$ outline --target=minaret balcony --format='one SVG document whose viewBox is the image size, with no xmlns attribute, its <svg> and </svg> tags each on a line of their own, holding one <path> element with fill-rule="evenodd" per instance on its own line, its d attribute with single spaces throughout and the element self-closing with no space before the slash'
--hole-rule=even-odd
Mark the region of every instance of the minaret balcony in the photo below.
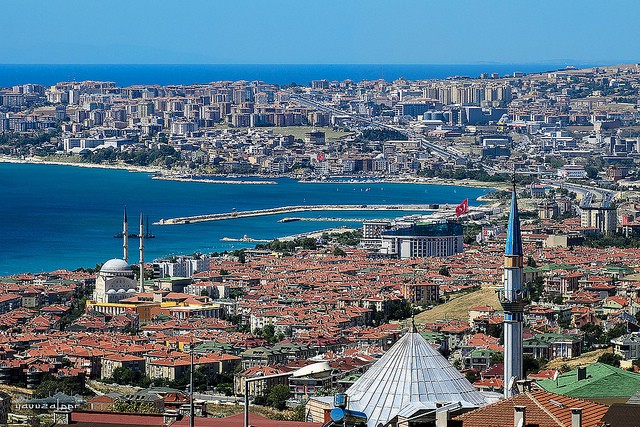
<svg viewBox="0 0 640 427">
<path fill-rule="evenodd" d="M 518 312 L 520 313 L 524 312 L 524 308 L 529 302 L 524 291 L 517 291 L 515 298 L 506 298 L 504 290 L 498 290 L 498 298 L 501 305 L 504 311 L 512 313 Z"/>
</svg>

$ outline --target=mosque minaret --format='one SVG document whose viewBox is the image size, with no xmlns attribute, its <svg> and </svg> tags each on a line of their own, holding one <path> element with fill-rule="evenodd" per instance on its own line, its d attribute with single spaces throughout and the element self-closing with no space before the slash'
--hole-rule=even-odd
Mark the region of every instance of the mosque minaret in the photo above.
<svg viewBox="0 0 640 427">
<path fill-rule="evenodd" d="M 501 293 L 500 301 L 504 311 L 504 394 L 505 398 L 512 397 L 515 391 L 516 381 L 523 379 L 522 346 L 522 330 L 524 306 L 524 298 L 522 286 L 523 268 L 523 256 L 522 241 L 518 211 L 516 191 L 514 182 L 508 226 L 505 252 L 504 257 L 504 287 Z"/>
<path fill-rule="evenodd" d="M 126 207 L 124 209 L 123 230 L 122 234 L 123 236 L 123 257 L 124 261 L 128 263 L 128 223 Z"/>
<path fill-rule="evenodd" d="M 144 238 L 145 234 L 143 220 L 143 214 L 144 213 L 140 212 L 139 238 L 140 267 L 139 280 L 139 293 L 145 293 L 144 282 Z"/>
<path fill-rule="evenodd" d="M 92 298 L 96 303 L 116 303 L 123 299 L 133 296 L 138 292 L 144 292 L 144 232 L 143 215 L 141 211 L 140 216 L 139 248 L 140 252 L 140 273 L 137 281 L 129 261 L 129 234 L 127 212 L 125 207 L 124 211 L 122 235 L 123 239 L 123 259 L 116 258 L 106 261 L 102 266 L 96 277 L 96 284 Z"/>
</svg>

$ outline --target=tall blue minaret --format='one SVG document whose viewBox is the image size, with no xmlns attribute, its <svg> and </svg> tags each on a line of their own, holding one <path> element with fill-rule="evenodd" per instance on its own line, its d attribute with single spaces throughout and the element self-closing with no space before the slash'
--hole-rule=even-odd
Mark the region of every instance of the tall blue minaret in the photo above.
<svg viewBox="0 0 640 427">
<path fill-rule="evenodd" d="M 523 379 L 522 358 L 522 328 L 524 305 L 522 285 L 523 251 L 515 185 L 514 181 L 504 260 L 504 288 L 500 298 L 504 313 L 504 392 L 505 398 L 513 397 L 516 381 Z"/>
</svg>

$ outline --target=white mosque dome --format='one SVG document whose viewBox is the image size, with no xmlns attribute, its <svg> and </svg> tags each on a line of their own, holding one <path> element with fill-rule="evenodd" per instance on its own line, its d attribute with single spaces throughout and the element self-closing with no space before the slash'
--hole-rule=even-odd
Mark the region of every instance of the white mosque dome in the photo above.
<svg viewBox="0 0 640 427">
<path fill-rule="evenodd" d="M 122 274 L 127 273 L 127 274 L 131 272 L 131 268 L 129 264 L 125 261 L 121 259 L 110 259 L 104 263 L 100 270 L 101 273 L 117 273 Z"/>
<path fill-rule="evenodd" d="M 126 293 L 126 292 L 125 290 L 121 288 L 122 289 L 118 289 L 117 293 L 120 294 Z"/>
<path fill-rule="evenodd" d="M 131 288 L 127 290 L 127 293 L 133 294 L 136 293 L 136 289 L 132 288 Z"/>
<path fill-rule="evenodd" d="M 114 294 L 116 293 L 115 289 L 109 289 L 107 292 L 107 294 Z"/>
</svg>

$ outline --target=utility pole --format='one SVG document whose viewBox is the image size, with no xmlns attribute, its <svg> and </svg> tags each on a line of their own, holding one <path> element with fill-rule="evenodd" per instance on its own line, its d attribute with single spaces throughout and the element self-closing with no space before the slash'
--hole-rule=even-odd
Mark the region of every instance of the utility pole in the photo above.
<svg viewBox="0 0 640 427">
<path fill-rule="evenodd" d="M 193 374 L 194 366 L 193 343 L 193 339 L 191 339 L 190 350 L 190 415 L 189 426 L 194 427 L 195 416 L 194 411 L 194 389 Z"/>
<path fill-rule="evenodd" d="M 249 427 L 249 393 L 248 395 L 249 388 L 248 383 L 245 378 L 245 383 L 244 404 L 244 427 Z"/>
</svg>

